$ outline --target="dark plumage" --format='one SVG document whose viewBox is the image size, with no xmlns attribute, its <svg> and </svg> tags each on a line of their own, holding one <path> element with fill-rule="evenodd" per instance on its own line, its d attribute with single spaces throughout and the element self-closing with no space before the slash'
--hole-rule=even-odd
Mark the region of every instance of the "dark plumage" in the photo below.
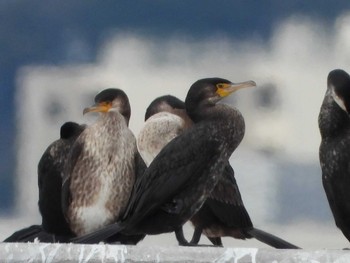
<svg viewBox="0 0 350 263">
<path fill-rule="evenodd" d="M 39 197 L 38 203 L 40 212 L 42 216 L 42 226 L 45 231 L 58 235 L 71 235 L 72 233 L 63 215 L 61 202 L 62 182 L 64 167 L 67 161 L 68 155 L 74 142 L 85 128 L 85 125 L 81 125 L 71 122 L 67 122 L 61 127 L 60 134 L 61 138 L 50 145 L 44 153 L 38 164 L 38 175 Z"/>
<path fill-rule="evenodd" d="M 190 220 L 193 224 L 195 228 L 195 235 L 190 243 L 198 243 L 202 231 L 211 240 L 214 245 L 222 245 L 220 237 L 228 235 L 243 239 L 248 235 L 241 229 L 252 228 L 252 223 L 242 201 L 239 190 L 234 177 L 234 172 L 229 163 L 225 168 L 222 177 L 220 177 L 216 186 L 202 207 Z M 192 123 L 186 112 L 185 103 L 173 96 L 163 96 L 154 100 L 147 109 L 145 118 L 146 122 L 138 137 L 138 147 L 142 156 L 146 156 L 146 162 L 150 163 L 165 145 L 185 131 Z M 181 115 L 171 113 L 174 109 L 181 110 Z M 197 138 L 196 140 L 205 140 L 205 138 Z M 242 128 L 244 132 L 244 124 Z M 148 159 L 147 157 L 153 157 Z"/>
<path fill-rule="evenodd" d="M 71 229 L 78 236 L 89 233 L 109 224 L 116 222 L 124 213 L 136 177 L 139 161 L 135 137 L 129 129 L 128 125 L 131 112 L 128 97 L 122 90 L 116 89 L 106 89 L 99 93 L 95 98 L 95 105 L 84 110 L 84 113 L 91 112 L 100 112 L 101 114 L 97 121 L 93 124 L 87 127 L 76 140 L 71 150 L 65 173 L 65 179 L 63 187 L 63 196 L 62 203 L 64 212 Z"/>
<path fill-rule="evenodd" d="M 246 230 L 251 229 L 253 226 L 251 220 L 242 200 L 239 189 L 234 176 L 234 171 L 231 166 L 227 163 L 220 179 L 202 207 L 190 220 L 195 228 L 195 233 L 190 243 L 198 243 L 202 232 L 215 245 L 222 246 L 221 236 L 230 236 L 239 239 L 244 239 L 252 237 L 246 233 Z"/>
<path fill-rule="evenodd" d="M 34 242 L 35 240 L 39 240 L 42 242 L 55 242 L 56 239 L 55 236 L 43 230 L 42 226 L 40 225 L 32 225 L 32 226 L 19 230 L 15 232 L 4 240 L 3 242 Z"/>
<path fill-rule="evenodd" d="M 217 104 L 222 98 L 243 87 L 255 86 L 254 82 L 235 84 L 223 79 L 214 78 L 200 80 L 194 83 L 189 90 L 186 100 L 186 109 L 189 115 L 196 123 L 181 134 L 164 147 L 149 166 L 145 173 L 136 184 L 127 209 L 126 215 L 121 222 L 109 226 L 94 233 L 72 240 L 76 242 L 90 243 L 104 240 L 115 233 L 135 234 L 139 233 L 150 234 L 156 234 L 175 231 L 179 235 L 179 231 L 184 223 L 190 219 L 200 208 L 210 194 L 226 166 L 229 158 L 241 141 L 244 135 L 244 119 L 238 110 L 222 104 Z"/>
<path fill-rule="evenodd" d="M 218 182 L 202 207 L 190 220 L 195 227 L 195 231 L 191 243 L 197 244 L 199 242 L 201 234 L 204 233 L 213 244 L 217 246 L 222 246 L 221 237 L 229 236 L 238 239 L 245 239 L 254 238 L 266 244 L 276 248 L 285 249 L 293 249 L 298 247 L 276 236 L 254 227 L 242 200 L 239 189 L 234 176 L 234 171 L 231 166 L 232 165 L 227 164 Z"/>
<path fill-rule="evenodd" d="M 190 220 L 195 227 L 195 231 L 191 243 L 198 244 L 202 232 L 207 236 L 214 245 L 222 246 L 221 236 L 230 236 L 238 239 L 255 238 L 260 241 L 276 248 L 298 248 L 298 247 L 273 235 L 256 228 L 254 228 L 248 213 L 243 203 L 238 186 L 235 179 L 234 171 L 228 161 L 227 161 L 220 177 L 219 177 L 216 185 L 204 204 L 201 208 Z M 193 110 L 196 106 L 198 102 L 194 100 L 190 103 L 186 102 L 187 113 L 195 123 L 200 123 L 202 120 L 201 114 L 206 110 L 200 111 Z M 235 124 L 238 131 L 244 135 L 245 131 L 245 125 L 243 117 L 240 122 Z M 197 140 L 206 140 L 206 135 L 202 138 L 198 137 Z M 228 83 L 228 80 L 222 80 L 222 83 Z M 243 87 L 250 84 L 243 84 Z M 209 80 L 203 79 L 204 82 Z M 212 81 L 216 79 L 208 79 Z"/>
<path fill-rule="evenodd" d="M 349 115 L 350 109 L 350 76 L 343 70 L 338 69 L 330 72 L 328 76 L 327 90 L 321 108 L 318 119 L 321 136 L 321 143 L 319 151 L 319 155 L 322 172 L 322 178 L 323 184 L 328 200 L 331 209 L 337 226 L 343 233 L 346 238 L 350 241 L 350 148 L 350 119 Z"/>
<path fill-rule="evenodd" d="M 62 178 L 63 174 L 64 166 L 67 160 L 70 149 L 76 139 L 84 129 L 86 127 L 73 122 L 67 122 L 60 128 L 60 139 L 57 140 L 50 144 L 40 159 L 38 166 L 38 176 L 39 198 L 38 204 L 42 219 L 42 224 L 34 226 L 18 231 L 4 241 L 7 242 L 33 242 L 36 238 L 43 242 L 51 242 L 67 240 L 73 236 L 62 212 L 61 199 Z"/>
<path fill-rule="evenodd" d="M 201 208 L 190 220 L 195 228 L 195 233 L 190 243 L 198 244 L 202 232 L 209 238 L 214 245 L 222 246 L 221 236 L 229 236 L 240 239 L 252 238 L 254 235 L 263 242 L 278 248 L 295 248 L 297 247 L 261 230 L 254 228 L 248 213 L 243 203 L 237 183 L 234 176 L 234 171 L 231 166 L 227 164 L 222 175 L 219 179 L 214 189 Z M 163 96 L 154 100 L 147 109 L 145 118 L 146 122 L 138 137 L 138 147 L 142 156 L 153 157 L 153 158 L 146 160 L 150 163 L 162 148 L 168 143 L 187 129 L 192 123 L 185 111 L 185 103 L 173 96 Z M 175 110 L 181 114 L 172 114 Z M 184 240 L 179 240 L 180 244 Z M 245 130 L 243 125 L 242 130 Z M 149 151 L 142 151 L 141 149 Z"/>
</svg>

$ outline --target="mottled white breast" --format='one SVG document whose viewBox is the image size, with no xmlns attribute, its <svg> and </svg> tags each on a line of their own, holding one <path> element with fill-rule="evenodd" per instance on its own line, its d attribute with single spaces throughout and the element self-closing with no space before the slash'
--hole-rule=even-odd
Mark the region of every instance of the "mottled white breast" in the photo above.
<svg viewBox="0 0 350 263">
<path fill-rule="evenodd" d="M 136 139 L 123 120 L 117 118 L 114 122 L 106 124 L 101 121 L 87 128 L 78 139 L 84 141 L 84 146 L 82 154 L 83 158 L 79 159 L 71 176 L 71 193 L 72 201 L 70 205 L 69 218 L 71 229 L 78 235 L 89 233 L 117 220 L 119 216 L 123 213 L 129 199 L 135 178 L 134 170 L 135 163 L 134 159 L 137 148 L 136 145 Z"/>
<path fill-rule="evenodd" d="M 144 126 L 140 132 L 137 139 L 137 146 L 140 154 L 145 162 L 148 167 L 152 161 L 165 145 L 184 131 L 185 127 L 185 122 L 182 118 L 177 115 L 167 112 L 161 112 L 152 116 L 145 122 Z"/>
</svg>

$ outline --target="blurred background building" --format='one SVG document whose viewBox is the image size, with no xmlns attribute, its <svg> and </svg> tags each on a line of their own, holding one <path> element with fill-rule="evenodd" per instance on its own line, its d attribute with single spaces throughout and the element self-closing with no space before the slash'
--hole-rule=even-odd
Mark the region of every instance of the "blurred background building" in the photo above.
<svg viewBox="0 0 350 263">
<path fill-rule="evenodd" d="M 41 221 L 37 206 L 37 164 L 46 147 L 59 136 L 59 128 L 66 120 L 90 124 L 95 117 L 82 116 L 82 109 L 91 104 L 96 93 L 107 87 L 119 87 L 129 95 L 132 111 L 130 127 L 137 134 L 142 124 L 145 109 L 155 97 L 170 93 L 184 100 L 190 85 L 199 78 L 218 76 L 234 81 L 256 80 L 258 88 L 240 91 L 227 101 L 241 110 L 246 122 L 246 136 L 231 159 L 244 202 L 256 226 L 277 234 L 301 246 L 312 248 L 323 247 L 334 248 L 345 247 L 348 243 L 334 224 L 322 186 L 318 156 L 319 136 L 317 120 L 319 110 L 326 88 L 326 78 L 329 71 L 337 67 L 350 71 L 350 3 L 344 0 L 315 2 L 311 1 L 219 1 L 147 1 L 121 2 L 77 1 L 73 2 L 57 1 L 44 2 L 34 1 L 1 1 L 0 6 L 0 84 L 1 88 L 0 105 L 0 141 L 0 239 L 18 229 Z M 145 239 L 145 243 L 177 244 L 170 234 Z M 241 242 L 225 239 L 224 244 L 243 246 L 265 246 L 256 242 Z M 185 231 L 190 234 L 192 230 L 188 226 Z"/>
</svg>

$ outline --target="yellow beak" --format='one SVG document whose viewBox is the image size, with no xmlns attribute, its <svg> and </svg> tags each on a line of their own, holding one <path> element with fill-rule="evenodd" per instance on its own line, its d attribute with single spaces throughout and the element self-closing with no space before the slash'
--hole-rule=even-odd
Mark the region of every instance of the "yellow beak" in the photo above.
<svg viewBox="0 0 350 263">
<path fill-rule="evenodd" d="M 245 81 L 247 82 L 235 83 L 223 83 L 219 84 L 216 92 L 220 97 L 225 97 L 238 90 L 244 88 L 251 87 L 255 87 L 256 85 L 257 84 L 253 81 Z"/>
<path fill-rule="evenodd" d="M 111 103 L 107 103 L 103 102 L 101 103 L 99 103 L 92 106 L 84 109 L 83 111 L 83 115 L 84 114 L 91 112 L 107 112 L 109 111 L 111 107 Z"/>
</svg>

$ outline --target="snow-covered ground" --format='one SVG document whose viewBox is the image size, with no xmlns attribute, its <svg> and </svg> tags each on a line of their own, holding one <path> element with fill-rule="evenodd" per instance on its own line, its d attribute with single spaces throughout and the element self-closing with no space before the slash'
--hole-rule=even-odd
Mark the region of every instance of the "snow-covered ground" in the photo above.
<svg viewBox="0 0 350 263">
<path fill-rule="evenodd" d="M 311 222 L 297 222 L 287 225 L 256 225 L 261 229 L 265 230 L 282 238 L 304 249 L 341 249 L 349 247 L 348 242 L 339 230 L 333 224 L 322 224 Z M 23 228 L 32 224 L 37 223 L 35 220 L 28 220 L 24 218 L 20 219 L 5 219 L 1 218 L 0 231 L 0 239 L 2 240 L 18 229 Z M 160 234 L 162 235 L 148 236 L 137 246 L 150 246 L 154 245 L 165 246 L 177 246 L 177 242 L 174 234 Z M 243 247 L 268 248 L 268 246 L 254 239 L 244 240 L 239 240 L 228 237 L 224 237 L 223 240 L 224 247 Z M 192 235 L 193 231 L 192 225 L 186 224 L 184 229 L 186 236 L 189 240 Z M 210 242 L 203 236 L 200 243 L 203 244 L 210 244 Z"/>
</svg>

